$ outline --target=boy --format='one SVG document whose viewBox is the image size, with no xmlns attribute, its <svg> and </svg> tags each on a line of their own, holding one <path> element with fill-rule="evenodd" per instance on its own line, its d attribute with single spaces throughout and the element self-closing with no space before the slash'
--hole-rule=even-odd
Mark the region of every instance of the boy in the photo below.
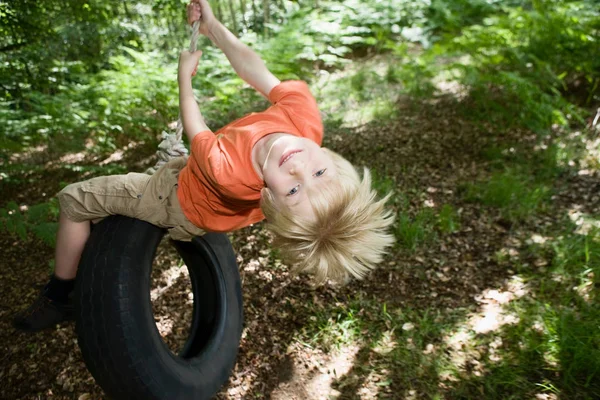
<svg viewBox="0 0 600 400">
<path fill-rule="evenodd" d="M 327 279 L 344 280 L 350 275 L 360 278 L 382 258 L 384 250 L 394 240 L 386 231 L 393 218 L 384 208 L 384 200 L 376 201 L 366 169 L 362 181 L 350 162 L 321 146 L 323 131 L 319 110 L 306 84 L 300 81 L 280 82 L 266 67 L 260 57 L 238 39 L 215 18 L 207 1 L 199 0 L 188 6 L 188 23 L 200 19 L 200 33 L 206 36 L 223 51 L 238 75 L 272 102 L 272 106 L 263 112 L 250 114 L 227 125 L 214 133 L 207 127 L 193 96 L 191 80 L 196 71 L 201 52 L 181 52 L 178 71 L 179 97 L 182 122 L 191 147 L 191 157 L 171 160 L 152 176 L 138 173 L 101 177 L 69 185 L 58 194 L 61 209 L 55 256 L 55 272 L 35 303 L 15 318 L 15 327 L 27 331 L 38 331 L 72 318 L 73 307 L 69 302 L 80 257 L 90 232 L 90 223 L 112 214 L 119 214 L 141 219 L 167 229 L 173 240 L 188 240 L 207 231 L 228 232 L 266 219 L 284 258 L 297 270 L 315 273 L 318 282 Z"/>
</svg>

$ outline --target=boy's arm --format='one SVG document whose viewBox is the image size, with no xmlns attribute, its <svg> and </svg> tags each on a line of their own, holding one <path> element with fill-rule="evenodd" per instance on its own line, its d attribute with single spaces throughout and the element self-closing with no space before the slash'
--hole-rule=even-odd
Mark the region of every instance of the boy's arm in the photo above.
<svg viewBox="0 0 600 400">
<path fill-rule="evenodd" d="M 192 83 L 192 77 L 196 72 L 197 65 L 201 52 L 200 51 L 193 53 L 185 52 L 181 52 L 178 73 L 179 97 L 179 102 L 180 114 L 184 130 L 188 138 L 190 144 L 197 134 L 204 131 L 210 131 L 205 122 L 193 94 Z"/>
<path fill-rule="evenodd" d="M 208 0 L 191 0 L 191 2 L 187 7 L 188 24 L 192 25 L 194 21 L 200 21 L 199 32 L 204 35 L 210 38 L 212 42 L 224 52 L 233 68 L 240 77 L 267 98 L 272 88 L 278 85 L 281 82 L 269 71 L 261 58 L 217 20 L 212 10 Z"/>
<path fill-rule="evenodd" d="M 211 26 L 207 35 L 215 45 L 219 47 L 227 57 L 230 63 L 238 75 L 242 79 L 252 86 L 265 97 L 267 98 L 271 90 L 281 82 L 269 71 L 264 62 L 255 52 L 242 42 L 222 24 L 218 21 Z"/>
</svg>

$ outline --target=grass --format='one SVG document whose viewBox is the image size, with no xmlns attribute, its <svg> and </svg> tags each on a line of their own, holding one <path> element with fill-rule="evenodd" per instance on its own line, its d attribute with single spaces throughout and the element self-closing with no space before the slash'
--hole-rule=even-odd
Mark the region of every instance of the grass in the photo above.
<svg viewBox="0 0 600 400">
<path fill-rule="evenodd" d="M 424 208 L 418 211 L 412 216 L 406 211 L 400 211 L 394 226 L 394 233 L 399 245 L 410 252 L 413 252 L 421 246 L 434 242 L 438 237 L 439 234 L 450 234 L 460 230 L 460 216 L 453 206 L 449 204 L 443 204 L 439 211 L 433 208 Z"/>
<path fill-rule="evenodd" d="M 399 245 L 410 252 L 414 251 L 423 245 L 431 242 L 436 239 L 438 232 L 444 234 L 450 234 L 460 230 L 460 216 L 453 206 L 449 204 L 444 204 L 438 211 L 432 208 L 424 208 L 413 214 L 410 213 L 410 202 L 407 196 L 418 195 L 418 190 L 413 193 L 401 193 L 396 187 L 396 183 L 392 177 L 373 169 L 371 170 L 372 178 L 372 188 L 376 190 L 379 196 L 383 197 L 390 193 L 393 195 L 389 202 L 391 205 L 399 210 L 393 229 L 396 238 Z"/>
<path fill-rule="evenodd" d="M 530 176 L 516 169 L 507 168 L 506 170 L 493 173 L 488 181 L 467 185 L 465 197 L 466 201 L 476 201 L 488 206 L 499 209 L 503 218 L 513 223 L 517 223 L 527 220 L 538 212 L 542 208 L 544 201 L 548 199 L 550 194 L 550 189 L 546 184 L 538 182 Z"/>
<path fill-rule="evenodd" d="M 482 303 L 450 310 L 429 308 L 390 306 L 375 298 L 368 298 L 361 292 L 326 308 L 309 305 L 311 319 L 296 339 L 326 351 L 341 350 L 348 346 L 358 346 L 351 373 L 337 378 L 333 387 L 349 398 L 370 384 L 382 399 L 393 393 L 394 398 L 513 399 L 548 398 L 591 399 L 600 398 L 600 299 L 597 289 L 600 285 L 600 234 L 598 229 L 581 234 L 581 220 L 575 224 L 565 217 L 530 233 L 538 239 L 528 241 L 515 256 L 500 250 L 495 262 L 513 271 L 505 291 L 511 294 L 511 300 L 499 306 L 497 319 L 501 322 L 493 329 L 481 332 L 475 331 L 472 316 L 491 318 Z M 515 226 L 523 228 L 522 222 L 533 221 L 541 212 L 552 211 L 550 196 L 563 175 L 573 173 L 581 154 L 581 144 L 558 140 L 549 143 L 542 138 L 533 152 L 521 147 L 507 148 L 489 148 L 483 155 L 491 170 L 489 179 L 465 185 L 465 199 L 497 210 Z M 437 208 L 412 209 L 410 198 L 419 196 L 418 190 L 401 193 L 392 177 L 375 171 L 373 185 L 380 194 L 394 192 L 391 202 L 398 212 L 394 232 L 401 248 L 412 252 L 462 228 L 460 212 L 449 203 Z M 589 215 L 584 218 L 587 223 L 600 226 L 600 217 Z M 513 281 L 521 286 L 511 286 Z"/>
<path fill-rule="evenodd" d="M 372 188 L 377 191 L 379 197 L 385 197 L 387 194 L 397 192 L 396 187 L 396 183 L 393 178 L 386 174 L 373 169 L 370 170 L 372 180 L 371 185 Z M 393 197 L 398 197 L 397 195 Z"/>
<path fill-rule="evenodd" d="M 377 376 L 378 385 L 401 397 L 416 392 L 421 398 L 484 399 L 522 399 L 551 394 L 570 399 L 595 399 L 600 395 L 600 298 L 595 288 L 600 282 L 600 235 L 598 230 L 582 236 L 570 234 L 576 227 L 565 223 L 554 235 L 554 239 L 541 244 L 531 243 L 526 252 L 528 257 L 549 259 L 549 267 L 542 274 L 531 265 L 522 265 L 513 281 L 523 284 L 505 289 L 513 294 L 513 299 L 502 306 L 499 317 L 510 316 L 511 320 L 490 331 L 477 333 L 469 316 L 486 316 L 483 308 L 440 310 L 429 308 L 391 306 L 357 292 L 348 299 L 336 299 L 335 306 L 327 307 L 308 304 L 310 320 L 295 340 L 331 352 L 352 345 L 360 347 L 354 359 L 352 373 L 339 377 L 333 385 L 343 394 L 353 394 L 373 376 Z"/>
<path fill-rule="evenodd" d="M 502 218 L 514 224 L 526 221 L 546 209 L 556 180 L 565 175 L 575 175 L 581 170 L 597 170 L 593 161 L 596 144 L 593 133 L 584 131 L 561 135 L 557 137 L 539 137 L 535 145 L 516 145 L 507 147 L 491 146 L 484 150 L 481 155 L 491 169 L 491 175 L 484 181 L 464 185 L 464 198 L 468 201 L 474 201 L 500 210 Z"/>
<path fill-rule="evenodd" d="M 439 395 L 438 376 L 452 366 L 442 350 L 438 351 L 435 347 L 463 314 L 464 309 L 442 314 L 438 311 L 393 307 L 380 303 L 375 299 L 363 298 L 359 292 L 355 297 L 337 303 L 335 307 L 324 309 L 314 305 L 308 305 L 311 311 L 310 323 L 297 335 L 296 340 L 312 347 L 318 347 L 328 352 L 341 349 L 347 346 L 356 345 L 359 349 L 353 362 L 353 374 L 338 377 L 332 385 L 344 395 L 354 394 L 365 379 L 374 374 L 378 376 L 377 381 L 374 385 L 380 392 L 386 390 L 396 395 L 400 393 L 408 394 L 411 389 L 434 397 Z"/>
<path fill-rule="evenodd" d="M 396 102 L 399 95 L 403 90 L 400 83 L 394 80 L 389 71 L 389 63 L 394 64 L 394 58 L 390 59 L 391 56 L 382 56 L 365 63 L 356 68 L 349 68 L 331 75 L 325 75 L 314 85 L 320 108 L 327 116 L 326 121 L 337 121 L 336 127 L 342 126 L 347 127 L 363 125 L 371 121 L 388 121 L 397 116 L 397 109 Z"/>
<path fill-rule="evenodd" d="M 394 227 L 394 232 L 398 242 L 400 245 L 410 251 L 415 251 L 419 246 L 434 240 L 435 228 L 435 213 L 428 207 L 417 212 L 412 219 L 407 213 L 401 212 L 398 217 Z"/>
<path fill-rule="evenodd" d="M 450 233 L 454 233 L 460 229 L 460 217 L 458 213 L 454 208 L 454 207 L 448 204 L 444 204 L 441 208 L 438 217 L 438 226 L 441 232 L 446 234 Z"/>
<path fill-rule="evenodd" d="M 521 276 L 528 284 L 529 292 L 510 303 L 506 310 L 518 317 L 518 323 L 505 326 L 500 330 L 478 339 L 478 347 L 487 348 L 486 374 L 463 381 L 452 390 L 452 398 L 468 398 L 483 388 L 486 399 L 523 398 L 525 394 L 552 393 L 571 399 L 591 399 L 600 396 L 600 303 L 594 287 L 598 285 L 600 270 L 600 236 L 597 231 L 586 235 L 571 234 L 576 227 L 565 223 L 553 239 L 541 244 L 529 245 L 528 256 L 535 258 L 550 258 L 549 267 L 543 272 L 529 265 L 521 266 Z M 495 341 L 500 341 L 493 358 L 489 356 L 490 345 Z"/>
</svg>

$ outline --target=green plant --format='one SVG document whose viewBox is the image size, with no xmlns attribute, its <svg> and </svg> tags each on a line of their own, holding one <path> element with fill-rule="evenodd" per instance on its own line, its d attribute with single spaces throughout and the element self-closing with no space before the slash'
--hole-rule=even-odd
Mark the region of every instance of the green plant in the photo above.
<svg viewBox="0 0 600 400">
<path fill-rule="evenodd" d="M 460 229 L 460 225 L 459 216 L 458 212 L 449 204 L 444 204 L 440 210 L 438 216 L 438 225 L 441 232 L 446 233 L 451 233 L 455 232 Z"/>
<path fill-rule="evenodd" d="M 389 176 L 381 173 L 371 168 L 370 173 L 371 171 L 372 185 L 371 183 L 372 188 L 376 190 L 379 196 L 382 197 L 387 195 L 395 191 L 396 185 L 395 181 Z"/>
<path fill-rule="evenodd" d="M 467 55 L 468 61 L 455 62 L 451 66 L 458 72 L 457 79 L 471 90 L 470 115 L 478 115 L 483 119 L 490 119 L 505 126 L 520 124 L 539 132 L 544 132 L 554 123 L 565 125 L 573 118 L 581 119 L 581 112 L 567 98 L 580 104 L 589 102 L 596 93 L 600 77 L 597 59 L 591 59 L 585 55 L 600 51 L 597 26 L 599 18 L 598 10 L 591 2 L 546 0 L 533 2 L 530 7 L 503 6 L 501 12 L 489 16 L 479 24 L 463 28 L 460 36 L 440 42 L 443 54 Z M 585 93 L 579 99 L 568 94 L 577 81 L 578 93 Z"/>
<path fill-rule="evenodd" d="M 56 233 L 58 224 L 55 222 L 58 216 L 58 204 L 54 201 L 47 202 L 24 208 L 19 207 L 17 203 L 10 201 L 5 208 L 0 208 L 0 231 L 4 231 L 13 236 L 19 237 L 22 240 L 26 240 L 29 231 L 49 246 L 54 246 Z"/>
<path fill-rule="evenodd" d="M 503 217 L 512 222 L 517 222 L 526 220 L 540 209 L 544 201 L 549 195 L 549 189 L 546 185 L 536 182 L 530 177 L 516 170 L 508 169 L 504 171 L 493 173 L 488 181 L 475 184 L 467 185 L 466 199 L 470 201 L 478 201 L 485 205 L 499 208 Z"/>
<path fill-rule="evenodd" d="M 426 208 L 416 213 L 413 219 L 407 213 L 400 213 L 394 226 L 395 226 L 394 231 L 399 244 L 410 251 L 414 251 L 420 245 L 427 242 L 433 238 L 435 223 L 435 215 L 432 209 Z"/>
</svg>

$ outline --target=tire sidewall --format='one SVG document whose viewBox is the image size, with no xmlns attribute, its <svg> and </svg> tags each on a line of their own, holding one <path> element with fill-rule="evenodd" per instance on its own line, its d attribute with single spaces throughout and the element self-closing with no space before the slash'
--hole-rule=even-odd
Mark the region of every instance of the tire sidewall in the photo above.
<svg viewBox="0 0 600 400">
<path fill-rule="evenodd" d="M 218 261 L 212 274 L 221 293 L 219 304 L 226 316 L 220 323 L 216 320 L 214 333 L 196 357 L 185 359 L 173 354 L 161 338 L 154 320 L 150 295 L 152 264 L 156 250 L 164 234 L 162 229 L 142 221 L 120 216 L 106 218 L 94 228 L 80 262 L 76 284 L 76 299 L 78 307 L 76 318 L 76 330 L 83 357 L 92 375 L 107 394 L 113 398 L 176 399 L 200 399 L 212 397 L 227 379 L 236 359 L 243 323 L 239 274 L 231 246 L 225 235 L 209 234 L 207 238 L 197 239 L 197 253 L 191 264 L 186 260 L 191 279 L 207 279 L 207 257 Z M 195 308 L 200 300 L 194 296 Z"/>
</svg>

